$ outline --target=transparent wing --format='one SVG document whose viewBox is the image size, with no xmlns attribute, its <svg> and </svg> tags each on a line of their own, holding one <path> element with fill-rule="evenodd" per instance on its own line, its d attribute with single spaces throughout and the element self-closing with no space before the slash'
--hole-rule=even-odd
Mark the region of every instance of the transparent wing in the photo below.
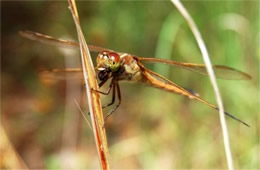
<svg viewBox="0 0 260 170">
<path fill-rule="evenodd" d="M 183 63 L 169 60 L 154 58 L 150 58 L 138 57 L 138 60 L 145 62 L 162 63 L 171 65 L 188 70 L 204 75 L 208 76 L 207 70 L 205 66 L 206 65 L 201 64 Z M 251 76 L 246 73 L 243 72 L 226 66 L 218 65 L 213 65 L 213 68 L 217 78 L 235 80 L 247 80 L 251 79 Z"/>
<path fill-rule="evenodd" d="M 23 37 L 32 40 L 40 42 L 44 44 L 56 46 L 66 48 L 74 49 L 78 49 L 79 48 L 79 44 L 76 42 L 61 39 L 57 39 L 50 36 L 35 32 L 29 31 L 19 31 L 19 34 Z M 92 45 L 88 45 L 88 47 L 90 50 L 91 51 L 97 52 L 104 51 L 113 51 L 105 48 L 104 48 Z"/>
</svg>

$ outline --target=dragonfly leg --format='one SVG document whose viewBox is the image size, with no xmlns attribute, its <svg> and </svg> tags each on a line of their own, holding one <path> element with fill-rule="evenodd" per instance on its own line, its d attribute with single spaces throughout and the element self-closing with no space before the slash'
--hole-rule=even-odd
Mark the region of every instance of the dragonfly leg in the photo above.
<svg viewBox="0 0 260 170">
<path fill-rule="evenodd" d="M 113 86 L 113 82 L 114 84 L 113 80 L 112 80 L 107 91 L 105 92 L 101 92 L 103 91 L 96 90 L 92 88 L 91 90 L 98 93 L 105 95 L 109 95 L 110 92 Z M 99 87 L 103 86 L 103 83 L 104 85 L 107 80 L 105 80 L 99 83 Z"/>
<path fill-rule="evenodd" d="M 102 106 L 103 109 L 112 105 L 113 103 L 114 105 L 115 99 L 115 86 L 113 83 L 113 85 L 112 89 L 113 87 L 112 92 L 112 99 L 110 103 L 104 106 Z"/>
<path fill-rule="evenodd" d="M 121 95 L 120 88 L 118 82 L 116 82 L 115 85 L 117 89 L 116 88 L 117 92 L 117 93 L 119 101 L 117 105 L 109 112 L 105 118 L 105 122 L 109 116 L 112 115 L 113 112 L 118 108 L 121 103 Z"/>
<path fill-rule="evenodd" d="M 98 84 L 99 88 L 100 88 L 106 83 L 108 79 L 106 79 L 102 81 Z"/>
<path fill-rule="evenodd" d="M 104 95 L 108 95 L 110 92 L 112 88 L 113 87 L 114 88 L 113 85 L 114 87 L 113 83 L 114 84 L 113 80 L 112 80 L 108 89 L 106 92 L 101 92 L 103 91 L 96 90 L 92 88 L 91 89 L 92 91 L 103 94 Z M 108 79 L 105 80 L 99 83 L 99 87 L 100 87 L 105 84 L 105 83 Z M 102 108 L 109 107 L 107 106 L 103 107 L 105 106 L 102 106 Z M 88 115 L 90 115 L 90 112 L 88 112 Z M 108 106 L 110 106 L 111 105 L 114 103 L 110 102 L 113 103 Z M 114 96 L 114 92 L 113 93 L 113 97 Z M 116 90 L 113 89 L 113 91 L 114 91 Z"/>
</svg>

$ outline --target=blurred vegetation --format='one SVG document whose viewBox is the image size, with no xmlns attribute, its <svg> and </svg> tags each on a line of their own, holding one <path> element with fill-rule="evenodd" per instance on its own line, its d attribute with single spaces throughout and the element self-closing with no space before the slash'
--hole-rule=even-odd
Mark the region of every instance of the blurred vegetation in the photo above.
<svg viewBox="0 0 260 170">
<path fill-rule="evenodd" d="M 51 85 L 42 82 L 37 74 L 40 69 L 63 68 L 68 65 L 67 60 L 71 61 L 75 66 L 79 67 L 79 54 L 75 52 L 72 57 L 64 57 L 64 51 L 56 48 L 21 38 L 16 33 L 20 30 L 30 30 L 60 38 L 77 40 L 75 27 L 66 1 L 32 1 L 16 2 L 2 1 L 1 16 L 1 123 L 4 127 L 11 142 L 29 168 L 42 168 L 47 169 L 72 167 L 77 168 L 99 168 L 98 160 L 92 132 L 84 120 L 74 102 L 75 97 L 87 115 L 88 110 L 84 88 L 80 89 L 81 93 L 76 95 L 67 89 L 68 83 L 63 80 Z M 171 168 L 218 169 L 227 168 L 218 113 L 207 106 L 195 101 L 170 93 L 137 84 L 130 84 L 121 82 L 122 103 L 119 109 L 109 119 L 106 125 L 110 152 L 111 168 Z M 183 1 L 184 5 L 190 13 L 198 26 L 204 39 L 214 64 L 226 65 L 247 72 L 254 78 L 250 81 L 232 81 L 222 80 L 218 81 L 226 110 L 250 124 L 250 129 L 232 120 L 227 118 L 235 169 L 254 169 L 259 168 L 259 68 L 259 1 Z M 166 1 L 79 1 L 77 4 L 83 30 L 88 43 L 115 50 L 143 56 L 163 58 L 183 62 L 202 63 L 201 55 L 193 36 L 187 24 L 172 4 Z M 147 67 L 163 75 L 184 87 L 193 89 L 205 99 L 212 103 L 216 103 L 208 78 L 197 74 L 160 64 L 149 64 Z M 110 97 L 103 97 L 103 104 L 109 103 Z M 91 54 L 95 62 L 96 53 Z M 103 110 L 106 114 L 109 109 Z"/>
</svg>

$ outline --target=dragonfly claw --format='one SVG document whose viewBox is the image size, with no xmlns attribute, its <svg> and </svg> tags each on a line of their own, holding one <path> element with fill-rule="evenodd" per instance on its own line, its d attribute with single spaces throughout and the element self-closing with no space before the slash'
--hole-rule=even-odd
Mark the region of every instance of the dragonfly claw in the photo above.
<svg viewBox="0 0 260 170">
<path fill-rule="evenodd" d="M 98 91 L 93 88 L 91 88 L 89 89 L 93 92 L 97 92 Z"/>
</svg>

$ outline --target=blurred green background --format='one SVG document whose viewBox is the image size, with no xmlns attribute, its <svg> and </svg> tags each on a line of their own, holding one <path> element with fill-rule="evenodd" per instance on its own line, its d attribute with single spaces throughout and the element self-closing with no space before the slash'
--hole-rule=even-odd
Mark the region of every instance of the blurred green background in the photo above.
<svg viewBox="0 0 260 170">
<path fill-rule="evenodd" d="M 87 125 L 74 102 L 74 97 L 78 102 L 86 115 L 88 110 L 85 92 L 81 82 L 69 79 L 58 81 L 54 83 L 41 81 L 38 75 L 38 70 L 45 69 L 72 67 L 80 67 L 79 52 L 67 51 L 21 38 L 18 34 L 18 30 L 30 30 L 60 38 L 77 40 L 75 26 L 66 1 L 2 1 L 1 6 L 1 123 L 4 127 L 14 147 L 29 168 L 42 168 L 46 169 L 61 168 L 99 168 L 99 163 L 92 131 Z M 222 169 L 227 167 L 218 112 L 201 103 L 173 94 L 141 85 L 121 82 L 122 103 L 118 110 L 106 122 L 107 134 L 110 152 L 111 168 L 137 168 L 146 169 L 150 168 L 217 169 Z M 208 48 L 212 63 L 226 65 L 247 72 L 254 78 L 250 81 L 238 81 L 218 80 L 225 109 L 251 125 L 250 129 L 229 118 L 227 120 L 235 169 L 254 169 L 259 168 L 259 61 L 259 1 L 183 1 L 184 5 L 190 13 L 198 26 Z M 186 22 L 172 3 L 165 1 L 78 1 L 77 5 L 82 27 L 87 43 L 140 56 L 163 58 L 182 62 L 203 63 L 201 55 L 193 36 Z M 160 64 L 150 64 L 146 66 L 180 85 L 194 90 L 199 93 L 201 97 L 215 104 L 215 98 L 208 78 L 191 72 Z M 110 97 L 102 97 L 102 104 L 110 102 Z M 92 52 L 93 61 L 97 54 Z M 104 109 L 105 114 L 110 110 Z"/>
</svg>

